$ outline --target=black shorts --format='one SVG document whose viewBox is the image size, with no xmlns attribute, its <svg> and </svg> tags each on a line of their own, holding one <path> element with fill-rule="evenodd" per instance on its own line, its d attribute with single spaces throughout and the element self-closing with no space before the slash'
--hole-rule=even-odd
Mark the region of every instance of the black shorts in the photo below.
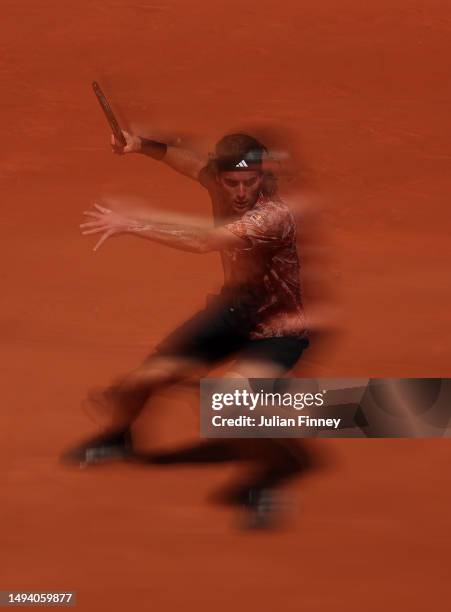
<svg viewBox="0 0 451 612">
<path fill-rule="evenodd" d="M 235 355 L 242 359 L 270 362 L 278 365 L 287 371 L 292 369 L 309 343 L 307 339 L 292 337 L 276 337 L 254 340 L 249 339 L 237 313 L 235 309 L 223 304 L 215 304 L 207 306 L 204 310 L 197 313 L 168 335 L 156 348 L 156 354 L 162 356 L 181 356 L 199 360 L 209 365 L 213 365 Z"/>
</svg>

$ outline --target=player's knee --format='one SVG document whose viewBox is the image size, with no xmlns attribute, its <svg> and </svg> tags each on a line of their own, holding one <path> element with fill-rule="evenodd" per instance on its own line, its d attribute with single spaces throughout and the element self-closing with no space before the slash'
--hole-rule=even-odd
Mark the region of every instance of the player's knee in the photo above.
<svg viewBox="0 0 451 612">
<path fill-rule="evenodd" d="M 128 375 L 124 381 L 124 385 L 130 388 L 158 386 L 170 383 L 176 381 L 184 375 L 185 369 L 182 365 L 175 360 L 162 358 L 156 358 L 147 361 Z"/>
<path fill-rule="evenodd" d="M 168 372 L 163 369 L 138 369 L 127 376 L 121 383 L 121 388 L 123 392 L 130 391 L 142 388 L 147 388 L 149 389 L 162 383 L 168 378 Z"/>
</svg>

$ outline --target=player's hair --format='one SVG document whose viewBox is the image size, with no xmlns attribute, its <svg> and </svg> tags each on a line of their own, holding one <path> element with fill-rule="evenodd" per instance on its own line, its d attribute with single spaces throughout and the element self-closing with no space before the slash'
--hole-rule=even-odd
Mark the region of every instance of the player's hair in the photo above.
<svg viewBox="0 0 451 612">
<path fill-rule="evenodd" d="M 214 155 L 211 161 L 216 172 L 227 171 L 232 171 L 237 169 L 237 165 L 244 159 L 247 163 L 247 168 L 257 170 L 262 173 L 263 177 L 262 192 L 269 197 L 275 197 L 277 194 L 277 177 L 273 172 L 264 168 L 264 161 L 269 155 L 268 150 L 261 142 L 249 135 L 242 133 L 233 133 L 225 136 L 216 143 Z"/>
<path fill-rule="evenodd" d="M 249 160 L 256 164 L 261 164 L 264 156 L 268 153 L 266 147 L 260 142 L 254 138 L 246 134 L 240 133 L 233 133 L 225 136 L 215 144 L 215 156 L 219 164 L 237 160 L 237 163 L 244 159 Z"/>
</svg>

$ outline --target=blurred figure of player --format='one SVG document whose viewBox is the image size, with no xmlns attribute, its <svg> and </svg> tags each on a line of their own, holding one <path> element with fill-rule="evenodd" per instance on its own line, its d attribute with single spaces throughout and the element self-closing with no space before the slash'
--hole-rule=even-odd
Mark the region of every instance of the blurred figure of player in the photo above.
<svg viewBox="0 0 451 612">
<path fill-rule="evenodd" d="M 225 376 L 232 378 L 279 378 L 292 369 L 309 343 L 301 299 L 295 218 L 277 193 L 276 177 L 265 169 L 266 148 L 257 140 L 245 134 L 228 134 L 217 143 L 214 155 L 205 160 L 186 150 L 123 132 L 127 143 L 122 150 L 112 137 L 113 150 L 118 153 L 140 153 L 161 161 L 180 173 L 197 181 L 208 190 L 213 206 L 214 226 L 209 229 L 177 223 L 163 223 L 151 214 L 146 220 L 127 217 L 98 204 L 84 214 L 90 219 L 81 226 L 83 234 L 101 234 L 95 250 L 109 237 L 119 234 L 132 234 L 178 249 L 201 254 L 217 250 L 221 255 L 224 271 L 224 285 L 219 295 L 210 298 L 205 309 L 192 317 L 167 337 L 139 367 L 103 391 L 101 399 L 111 407 L 112 420 L 108 430 L 65 454 L 64 459 L 85 464 L 133 455 L 131 426 L 154 391 L 193 376 L 200 376 L 224 359 L 235 356 L 235 361 Z M 256 519 L 257 526 L 267 525 L 272 519 L 268 496 L 284 481 L 310 468 L 310 457 L 303 444 L 295 440 L 243 439 L 207 442 L 195 448 L 153 455 L 153 462 L 161 464 L 179 461 L 203 460 L 220 461 L 235 460 L 254 461 L 257 470 L 227 494 L 228 502 L 243 504 Z"/>
</svg>

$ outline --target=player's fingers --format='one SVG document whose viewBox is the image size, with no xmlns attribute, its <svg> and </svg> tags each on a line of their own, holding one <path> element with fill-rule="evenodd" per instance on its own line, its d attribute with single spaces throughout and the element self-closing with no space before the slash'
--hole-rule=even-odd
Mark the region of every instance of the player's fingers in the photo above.
<svg viewBox="0 0 451 612">
<path fill-rule="evenodd" d="M 104 226 L 100 227 L 84 230 L 81 232 L 83 236 L 84 235 L 88 235 L 103 232 L 106 230 L 106 227 Z"/>
<path fill-rule="evenodd" d="M 98 250 L 103 243 L 111 236 L 113 232 L 106 232 L 99 240 L 96 244 L 93 249 L 94 252 Z"/>
<path fill-rule="evenodd" d="M 97 219 L 101 219 L 103 215 L 100 214 L 100 213 L 92 211 L 84 211 L 83 214 L 84 216 L 91 217 Z"/>
<path fill-rule="evenodd" d="M 124 154 L 125 153 L 132 152 L 133 150 L 133 146 L 131 143 L 130 145 L 126 145 L 123 149 Z"/>
<path fill-rule="evenodd" d="M 87 222 L 79 225 L 81 226 L 78 227 L 82 228 L 99 227 L 101 224 L 102 226 L 104 225 L 102 221 L 101 220 L 97 220 L 95 221 Z"/>
<path fill-rule="evenodd" d="M 109 213 L 113 212 L 111 210 L 106 208 L 102 206 L 97 203 L 94 203 L 94 208 L 95 208 L 101 212 L 104 213 Z"/>
</svg>

